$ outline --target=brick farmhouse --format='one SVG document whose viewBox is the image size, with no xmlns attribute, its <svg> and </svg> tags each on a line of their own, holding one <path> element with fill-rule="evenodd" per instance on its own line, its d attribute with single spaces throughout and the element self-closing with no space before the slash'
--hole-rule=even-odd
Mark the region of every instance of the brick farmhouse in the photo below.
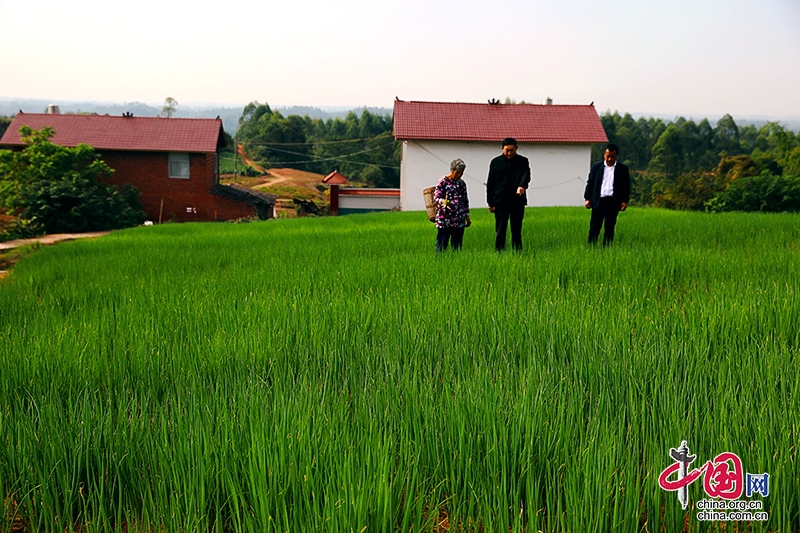
<svg viewBox="0 0 800 533">
<path fill-rule="evenodd" d="M 38 130 L 48 125 L 55 131 L 52 142 L 64 146 L 73 147 L 80 143 L 92 146 L 115 172 L 105 182 L 118 185 L 131 184 L 139 190 L 143 209 L 152 221 L 203 221 L 226 220 L 247 217 L 271 218 L 274 213 L 275 196 L 234 185 L 226 186 L 219 183 L 219 150 L 225 146 L 222 124 L 220 119 L 189 119 L 99 115 L 33 114 L 20 112 L 13 120 L 0 141 L 0 148 L 21 149 L 25 146 L 19 135 L 20 127 L 25 126 Z"/>
</svg>

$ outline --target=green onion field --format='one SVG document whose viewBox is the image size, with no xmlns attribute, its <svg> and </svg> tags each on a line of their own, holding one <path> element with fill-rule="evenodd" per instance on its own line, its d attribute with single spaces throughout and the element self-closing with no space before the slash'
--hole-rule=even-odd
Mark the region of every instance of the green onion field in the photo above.
<svg viewBox="0 0 800 533">
<path fill-rule="evenodd" d="M 172 224 L 121 231 L 105 237 L 40 248 L 0 281 L 0 532 L 469 532 L 799 532 L 800 522 L 800 214 L 706 214 L 634 208 L 620 215 L 614 247 L 590 249 L 585 243 L 590 213 L 582 208 L 531 208 L 526 211 L 523 254 L 493 252 L 494 222 L 487 210 L 475 210 L 461 253 L 434 254 L 435 229 L 422 213 L 391 213 L 239 224 Z M 702 478 L 688 487 L 689 508 L 684 512 L 675 493 L 661 489 L 657 480 L 683 439 L 700 467 L 722 451 L 738 454 L 747 473 L 769 473 L 769 496 L 754 495 L 770 520 L 746 522 L 698 522 L 693 504 L 705 497 Z"/>
</svg>

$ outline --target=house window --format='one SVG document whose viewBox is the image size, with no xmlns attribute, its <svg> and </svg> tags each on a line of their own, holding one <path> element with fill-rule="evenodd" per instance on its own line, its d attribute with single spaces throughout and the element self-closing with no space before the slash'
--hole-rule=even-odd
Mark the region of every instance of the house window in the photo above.
<svg viewBox="0 0 800 533">
<path fill-rule="evenodd" d="M 183 153 L 169 153 L 169 178 L 189 179 L 190 175 L 190 161 L 189 154 Z"/>
</svg>

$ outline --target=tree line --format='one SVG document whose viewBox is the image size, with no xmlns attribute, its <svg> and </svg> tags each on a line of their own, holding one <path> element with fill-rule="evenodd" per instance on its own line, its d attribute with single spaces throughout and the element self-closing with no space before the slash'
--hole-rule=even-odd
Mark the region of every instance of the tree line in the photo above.
<svg viewBox="0 0 800 533">
<path fill-rule="evenodd" d="M 615 112 L 602 115 L 600 119 L 610 141 L 621 147 L 621 159 L 632 170 L 632 201 L 634 205 L 661 207 L 670 209 L 722 211 L 726 210 L 767 211 L 800 210 L 800 135 L 775 122 L 768 122 L 760 126 L 750 124 L 740 127 L 729 114 L 712 124 L 707 118 L 698 122 L 681 117 L 673 121 L 651 118 L 634 119 L 631 115 Z M 264 103 L 252 102 L 246 106 L 240 118 L 236 141 L 242 144 L 245 154 L 265 166 L 281 166 L 325 174 L 337 168 L 352 181 L 378 187 L 398 187 L 401 144 L 392 138 L 392 116 L 363 111 L 360 116 L 351 111 L 345 118 L 317 119 L 295 115 L 284 116 Z M 594 145 L 592 160 L 601 159 L 604 145 Z"/>
<path fill-rule="evenodd" d="M 603 114 L 600 118 L 610 141 L 620 146 L 620 160 L 630 167 L 632 174 L 632 204 L 683 210 L 800 211 L 800 135 L 775 122 L 768 122 L 759 127 L 752 125 L 738 126 L 730 115 L 725 115 L 713 125 L 706 119 L 697 122 L 681 117 L 674 121 L 665 121 L 655 118 L 640 118 L 636 120 L 629 114 L 621 115 L 617 112 Z M 601 160 L 604 145 L 595 145 L 592 160 Z"/>
<path fill-rule="evenodd" d="M 243 109 L 236 135 L 236 142 L 241 144 L 246 156 L 267 167 L 285 167 L 325 174 L 337 169 L 352 181 L 378 187 L 398 187 L 401 150 L 401 143 L 394 140 L 392 133 L 392 119 L 390 115 L 379 115 L 364 109 L 359 116 L 351 110 L 345 118 L 314 119 L 307 116 L 290 115 L 285 117 L 265 103 L 252 102 Z"/>
</svg>

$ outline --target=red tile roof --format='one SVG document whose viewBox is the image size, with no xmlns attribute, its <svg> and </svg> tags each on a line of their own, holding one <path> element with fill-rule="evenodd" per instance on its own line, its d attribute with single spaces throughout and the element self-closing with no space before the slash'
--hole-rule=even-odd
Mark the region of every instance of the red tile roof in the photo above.
<svg viewBox="0 0 800 533">
<path fill-rule="evenodd" d="M 178 152 L 195 152 L 206 153 L 215 152 L 218 145 L 224 145 L 221 119 L 194 119 L 114 116 L 98 115 L 37 114 L 18 113 L 0 140 L 0 145 L 11 146 L 20 146 L 24 145 L 19 136 L 20 127 L 25 125 L 37 130 L 49 125 L 56 132 L 51 140 L 57 144 L 71 147 L 81 143 L 90 145 L 99 150 Z"/>
<path fill-rule="evenodd" d="M 484 104 L 400 101 L 396 99 L 394 107 L 394 136 L 398 139 L 415 139 L 500 142 L 507 137 L 513 137 L 519 142 L 568 143 L 596 143 L 609 141 L 593 105 Z"/>
<path fill-rule="evenodd" d="M 345 176 L 338 172 L 338 170 L 334 170 L 334 171 L 327 175 L 321 182 L 333 185 L 337 185 L 346 184 L 347 180 Z"/>
</svg>

